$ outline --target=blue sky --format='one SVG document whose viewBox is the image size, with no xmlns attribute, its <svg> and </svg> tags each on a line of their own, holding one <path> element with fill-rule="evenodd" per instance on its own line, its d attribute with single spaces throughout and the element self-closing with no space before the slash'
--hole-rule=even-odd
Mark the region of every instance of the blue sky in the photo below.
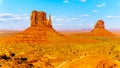
<svg viewBox="0 0 120 68">
<path fill-rule="evenodd" d="M 53 27 L 57 30 L 73 30 L 88 29 L 92 29 L 97 20 L 101 19 L 105 21 L 106 29 L 119 28 L 120 28 L 120 0 L 0 0 L 0 29 L 15 30 L 22 30 L 26 28 L 30 25 L 30 15 L 32 10 L 44 11 L 48 14 L 47 15 L 51 14 L 52 16 L 52 21 Z"/>
</svg>

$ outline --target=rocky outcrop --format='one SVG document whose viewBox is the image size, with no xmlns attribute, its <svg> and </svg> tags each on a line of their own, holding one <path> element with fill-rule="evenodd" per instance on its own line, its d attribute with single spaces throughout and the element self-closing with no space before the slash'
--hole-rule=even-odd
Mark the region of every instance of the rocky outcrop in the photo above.
<svg viewBox="0 0 120 68">
<path fill-rule="evenodd" d="M 61 37 L 64 37 L 60 35 L 57 31 L 52 28 L 51 15 L 50 15 L 48 20 L 46 17 L 46 13 L 42 11 L 32 11 L 31 18 L 31 23 L 30 27 L 23 31 L 13 36 L 9 37 L 8 37 L 4 40 L 8 42 L 6 43 L 12 43 L 10 42 L 17 43 L 38 43 L 41 42 L 39 43 L 45 42 L 59 40 L 61 40 Z"/>
<path fill-rule="evenodd" d="M 40 12 L 36 11 L 32 11 L 31 18 L 31 26 L 41 26 L 39 27 L 45 26 L 52 27 L 51 20 L 51 14 L 49 17 L 49 21 L 46 17 L 46 13 L 42 11 Z"/>
<path fill-rule="evenodd" d="M 100 36 L 107 36 L 114 35 L 112 33 L 105 29 L 104 21 L 102 20 L 98 20 L 94 27 L 94 29 L 92 29 L 90 33 L 91 35 Z"/>
<path fill-rule="evenodd" d="M 94 28 L 101 28 L 105 29 L 104 22 L 103 20 L 98 20 L 97 23 L 96 23 Z"/>
</svg>

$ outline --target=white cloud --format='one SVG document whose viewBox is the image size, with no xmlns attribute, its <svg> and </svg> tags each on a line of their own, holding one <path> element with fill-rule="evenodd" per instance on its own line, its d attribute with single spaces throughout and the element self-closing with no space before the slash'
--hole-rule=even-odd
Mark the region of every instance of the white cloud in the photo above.
<svg viewBox="0 0 120 68">
<path fill-rule="evenodd" d="M 89 24 L 86 26 L 90 27 L 95 25 L 94 24 Z"/>
<path fill-rule="evenodd" d="M 78 1 L 84 2 L 88 1 L 86 0 L 80 0 Z"/>
<path fill-rule="evenodd" d="M 19 14 L 5 13 L 1 13 L 0 16 L 0 30 L 1 28 L 4 29 L 16 29 L 14 30 L 19 29 L 21 29 L 22 30 L 29 26 L 30 25 L 29 21 L 30 17 L 29 19 L 30 16 L 27 14 Z"/>
<path fill-rule="evenodd" d="M 60 15 L 58 16 L 52 16 L 52 20 L 55 21 L 59 21 L 60 22 L 65 20 L 65 19 L 64 15 Z"/>
<path fill-rule="evenodd" d="M 0 18 L 6 18 L 13 17 L 13 14 L 9 13 L 2 13 L 4 14 L 0 14 Z"/>
<path fill-rule="evenodd" d="M 78 17 L 73 17 L 71 18 L 63 16 L 53 16 L 52 19 L 54 22 L 67 22 L 76 21 L 80 21 L 80 18 Z"/>
<path fill-rule="evenodd" d="M 0 15 L 0 21 L 5 22 L 9 22 L 10 21 L 15 22 L 18 21 L 16 22 L 28 20 L 29 18 L 30 17 L 25 14 L 23 15 L 17 15 L 9 13 L 3 13 L 1 14 Z"/>
<path fill-rule="evenodd" d="M 62 26 L 62 24 L 58 23 L 59 24 L 55 24 L 58 26 Z"/>
<path fill-rule="evenodd" d="M 67 18 L 66 22 L 67 21 L 70 21 L 68 22 L 75 21 L 73 22 L 77 21 L 80 21 L 80 18 L 78 17 L 75 17 L 71 18 Z"/>
<path fill-rule="evenodd" d="M 100 11 L 97 10 L 93 10 L 92 13 L 96 13 Z"/>
<path fill-rule="evenodd" d="M 70 3 L 69 0 L 64 0 L 63 3 Z"/>
<path fill-rule="evenodd" d="M 64 21 L 66 19 L 62 18 L 53 18 L 54 21 Z"/>
<path fill-rule="evenodd" d="M 108 15 L 107 18 L 120 18 L 120 16 Z"/>
<path fill-rule="evenodd" d="M 107 5 L 104 3 L 100 4 L 97 4 L 97 7 L 105 7 Z"/>
</svg>

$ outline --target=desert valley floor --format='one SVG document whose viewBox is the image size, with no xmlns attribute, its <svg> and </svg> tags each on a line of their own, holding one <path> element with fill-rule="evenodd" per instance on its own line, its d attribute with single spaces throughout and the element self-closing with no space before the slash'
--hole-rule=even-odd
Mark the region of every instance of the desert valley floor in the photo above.
<svg viewBox="0 0 120 68">
<path fill-rule="evenodd" d="M 0 51 L 1 49 L 0 56 L 0 64 L 1 68 L 39 68 L 120 68 L 120 35 L 110 36 L 91 36 L 87 33 L 67 33 L 63 32 L 60 34 L 62 34 L 68 39 L 64 40 L 55 40 L 50 42 L 29 44 L 24 43 L 14 44 L 0 44 Z M 16 34 L 15 32 L 3 33 L 0 34 L 1 38 L 8 36 L 10 36 Z"/>
</svg>

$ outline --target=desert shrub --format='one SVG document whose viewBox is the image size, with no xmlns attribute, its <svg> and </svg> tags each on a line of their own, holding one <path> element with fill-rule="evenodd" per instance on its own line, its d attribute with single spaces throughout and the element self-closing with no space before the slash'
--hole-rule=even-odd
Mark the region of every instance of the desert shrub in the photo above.
<svg viewBox="0 0 120 68">
<path fill-rule="evenodd" d="M 13 57 L 15 56 L 15 53 L 13 53 L 9 54 Z"/>
<path fill-rule="evenodd" d="M 21 60 L 23 61 L 27 61 L 27 58 L 23 58 L 22 56 Z"/>
<path fill-rule="evenodd" d="M 1 56 L 1 59 L 8 60 L 11 58 L 9 57 L 4 54 L 4 55 Z"/>
</svg>

